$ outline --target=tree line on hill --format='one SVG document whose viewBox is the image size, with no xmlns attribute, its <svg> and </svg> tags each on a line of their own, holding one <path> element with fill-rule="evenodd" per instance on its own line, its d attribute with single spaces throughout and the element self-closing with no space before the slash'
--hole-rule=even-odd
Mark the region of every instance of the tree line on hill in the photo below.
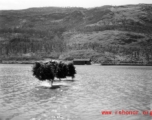
<svg viewBox="0 0 152 120">
<path fill-rule="evenodd" d="M 41 58 L 46 57 L 54 57 L 58 58 L 62 53 L 67 52 L 74 50 L 79 54 L 78 50 L 83 50 L 87 51 L 92 50 L 100 54 L 104 54 L 107 52 L 112 53 L 114 57 L 118 56 L 124 56 L 136 61 L 143 58 L 147 61 L 152 60 L 152 56 L 151 52 L 152 48 L 152 41 L 151 37 L 147 38 L 148 34 L 151 36 L 152 27 L 151 26 L 152 20 L 151 15 L 152 5 L 147 5 L 139 5 L 115 6 L 106 6 L 88 9 L 78 8 L 56 8 L 52 7 L 42 8 L 31 8 L 26 10 L 12 11 L 0 11 L 0 27 L 0 60 L 10 59 L 15 58 L 19 59 L 19 57 L 24 58 L 26 54 L 31 54 L 32 59 L 36 56 Z M 85 34 L 89 34 L 103 32 L 108 31 L 104 36 L 102 39 L 97 42 L 94 38 L 98 36 L 93 36 L 92 38 L 86 37 L 89 42 L 83 43 L 83 38 L 74 38 L 75 42 L 69 41 L 70 37 L 72 38 L 72 35 L 81 33 L 85 35 Z M 119 31 L 118 34 L 111 35 L 107 34 L 110 31 Z M 120 31 L 127 35 L 120 37 L 116 37 L 121 35 Z M 140 33 L 133 36 L 130 35 L 136 33 Z M 112 40 L 110 38 L 114 39 L 112 44 L 111 42 Z M 65 35 L 69 36 L 66 39 Z M 103 43 L 99 44 L 101 40 Z M 128 35 L 125 33 L 129 33 Z M 101 56 L 97 56 L 100 58 Z"/>
</svg>

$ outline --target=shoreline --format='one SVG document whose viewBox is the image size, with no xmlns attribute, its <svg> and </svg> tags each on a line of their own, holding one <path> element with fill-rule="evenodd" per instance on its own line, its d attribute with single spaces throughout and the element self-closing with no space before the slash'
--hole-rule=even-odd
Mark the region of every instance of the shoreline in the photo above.
<svg viewBox="0 0 152 120">
<path fill-rule="evenodd" d="M 129 63 L 127 64 L 101 64 L 101 66 L 152 66 L 152 64 L 139 64 L 133 63 Z"/>
<path fill-rule="evenodd" d="M 91 64 L 91 65 L 100 66 L 152 66 L 152 64 L 139 64 L 141 65 L 133 64 Z M 20 62 L 16 61 L 18 62 L 8 62 L 0 63 L 1 64 L 34 64 L 36 62 L 38 61 L 32 61 L 28 62 L 30 61 L 25 62 L 21 61 Z M 85 66 L 86 66 L 86 65 L 85 64 Z M 90 66 L 90 65 L 89 65 L 89 66 Z"/>
<path fill-rule="evenodd" d="M 146 64 L 147 63 L 139 62 L 141 63 L 137 62 L 133 62 L 135 63 L 131 62 L 130 63 L 128 62 L 126 63 L 91 63 L 90 65 L 107 66 L 152 66 L 152 63 L 151 62 Z M 1 59 L 0 64 L 34 64 L 36 62 L 44 62 L 52 60 L 58 61 L 58 59 L 43 59 L 39 60 L 2 60 Z M 64 61 L 63 59 L 62 61 Z M 67 62 L 66 60 L 65 62 Z"/>
</svg>

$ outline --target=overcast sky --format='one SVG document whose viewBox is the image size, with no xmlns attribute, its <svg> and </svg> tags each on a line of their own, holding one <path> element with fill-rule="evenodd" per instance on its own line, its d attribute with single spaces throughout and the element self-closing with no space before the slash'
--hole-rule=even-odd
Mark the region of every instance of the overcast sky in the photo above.
<svg viewBox="0 0 152 120">
<path fill-rule="evenodd" d="M 0 10 L 4 10 L 17 9 L 24 9 L 32 7 L 47 7 L 51 6 L 62 7 L 83 7 L 87 8 L 90 7 L 94 7 L 106 5 L 117 5 L 134 4 L 145 3 L 152 4 L 152 0 L 0 0 Z"/>
</svg>

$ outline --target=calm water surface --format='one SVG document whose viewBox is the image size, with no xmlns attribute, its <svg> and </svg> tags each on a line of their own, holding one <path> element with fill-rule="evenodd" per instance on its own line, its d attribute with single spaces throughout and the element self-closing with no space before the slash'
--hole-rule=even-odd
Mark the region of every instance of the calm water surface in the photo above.
<svg viewBox="0 0 152 120">
<path fill-rule="evenodd" d="M 148 66 L 147 67 L 141 66 L 99 66 L 95 65 L 87 66 L 76 66 L 77 74 L 75 80 L 71 82 L 70 78 L 69 78 L 60 82 L 57 79 L 54 83 L 54 89 L 50 89 L 42 86 L 38 80 L 32 76 L 32 65 L 2 65 L 1 63 L 0 68 L 0 120 L 151 120 L 152 116 L 148 115 L 143 115 L 142 111 L 146 110 L 150 111 L 152 108 L 152 67 Z M 139 111 L 139 115 L 115 115 L 114 112 L 121 110 L 134 110 Z M 109 110 L 113 111 L 112 115 L 102 115 L 100 111 Z"/>
</svg>

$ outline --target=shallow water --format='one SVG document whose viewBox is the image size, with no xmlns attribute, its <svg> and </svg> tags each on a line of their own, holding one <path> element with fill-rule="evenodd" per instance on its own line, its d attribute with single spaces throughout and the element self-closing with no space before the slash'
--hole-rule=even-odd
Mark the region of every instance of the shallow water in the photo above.
<svg viewBox="0 0 152 120">
<path fill-rule="evenodd" d="M 146 110 L 150 111 L 152 107 L 152 67 L 148 66 L 99 66 L 95 65 L 85 66 L 76 66 L 77 73 L 76 77 L 74 81 L 70 80 L 70 78 L 62 80 L 61 82 L 57 80 L 54 83 L 54 88 L 50 89 L 46 87 L 43 87 L 41 83 L 35 78 L 32 75 L 31 68 L 32 70 L 32 65 L 2 65 L 1 63 L 0 68 L 0 120 L 148 120 L 152 119 L 152 116 L 148 115 L 143 115 L 142 112 Z M 124 109 L 125 111 L 134 110 L 139 111 L 138 115 L 125 115 L 115 114 L 115 111 L 119 111 Z M 104 110 L 112 111 L 112 115 L 102 115 L 100 112 Z"/>
</svg>

